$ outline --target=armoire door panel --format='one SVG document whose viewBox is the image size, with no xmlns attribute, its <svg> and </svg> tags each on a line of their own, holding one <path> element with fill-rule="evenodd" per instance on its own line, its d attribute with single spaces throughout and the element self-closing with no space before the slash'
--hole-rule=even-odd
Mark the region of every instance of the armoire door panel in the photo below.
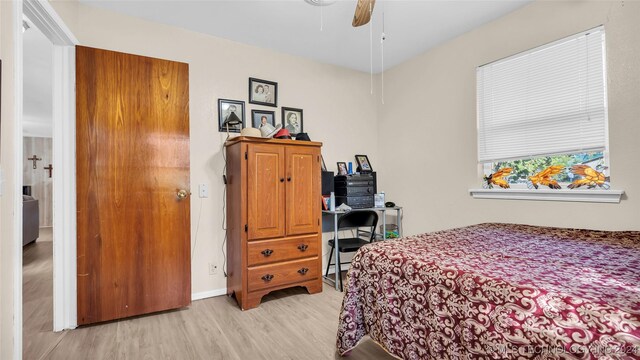
<svg viewBox="0 0 640 360">
<path fill-rule="evenodd" d="M 287 184 L 286 192 L 287 212 L 286 230 L 287 235 L 295 235 L 313 233 L 318 231 L 319 225 L 319 212 L 321 200 L 320 195 L 320 173 L 319 152 L 317 149 L 309 147 L 294 147 L 286 146 Z"/>
<path fill-rule="evenodd" d="M 190 199 L 177 199 L 177 189 L 189 190 L 189 73 L 188 64 L 78 46 L 76 52 L 77 229 L 77 303 L 79 325 L 105 321 L 186 306 L 190 303 L 191 291 L 190 238 Z"/>
<path fill-rule="evenodd" d="M 284 147 L 255 144 L 250 144 L 248 148 L 248 187 L 247 191 L 248 197 L 248 240 L 259 239 L 285 236 L 285 209 L 284 190 L 285 184 Z"/>
</svg>

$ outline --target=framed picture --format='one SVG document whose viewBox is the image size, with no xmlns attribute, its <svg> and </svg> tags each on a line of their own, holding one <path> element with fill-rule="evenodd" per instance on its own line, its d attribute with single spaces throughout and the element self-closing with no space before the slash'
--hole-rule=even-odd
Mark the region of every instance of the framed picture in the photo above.
<svg viewBox="0 0 640 360">
<path fill-rule="evenodd" d="M 322 204 L 323 210 L 329 210 L 329 205 L 330 197 L 328 196 L 322 196 Z"/>
<path fill-rule="evenodd" d="M 219 132 L 227 132 L 227 126 L 223 124 L 229 116 L 233 113 L 237 116 L 242 123 L 237 125 L 228 125 L 228 131 L 238 133 L 246 126 L 245 117 L 245 102 L 241 101 L 225 99 L 219 99 L 218 102 L 219 128 Z"/>
<path fill-rule="evenodd" d="M 259 129 L 263 124 L 268 123 L 275 127 L 275 111 L 252 110 L 252 127 Z"/>
<path fill-rule="evenodd" d="M 298 133 L 303 132 L 303 110 L 295 108 L 282 107 L 282 124 L 283 128 L 288 130 L 291 135 L 295 137 Z"/>
<path fill-rule="evenodd" d="M 322 155 L 321 156 L 321 170 L 325 172 L 327 171 L 326 165 L 324 159 Z"/>
<path fill-rule="evenodd" d="M 368 158 L 366 155 L 355 155 L 356 161 L 358 165 L 358 171 L 364 173 L 368 172 L 372 172 L 372 168 Z"/>
<path fill-rule="evenodd" d="M 346 163 L 344 162 L 337 162 L 338 175 L 346 175 L 348 174 L 347 167 Z"/>
<path fill-rule="evenodd" d="M 277 107 L 277 83 L 270 81 L 254 78 L 249 78 L 249 103 L 268 106 Z"/>
</svg>

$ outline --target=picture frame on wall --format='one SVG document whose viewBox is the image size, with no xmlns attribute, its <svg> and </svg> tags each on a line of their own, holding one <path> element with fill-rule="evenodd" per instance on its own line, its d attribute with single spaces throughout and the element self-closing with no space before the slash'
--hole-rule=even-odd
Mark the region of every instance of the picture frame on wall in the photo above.
<svg viewBox="0 0 640 360">
<path fill-rule="evenodd" d="M 252 127 L 259 129 L 263 124 L 267 123 L 275 127 L 276 122 L 275 115 L 275 111 L 256 110 L 252 110 Z"/>
<path fill-rule="evenodd" d="M 262 105 L 266 106 L 277 107 L 277 89 L 278 85 L 276 82 L 254 78 L 249 78 L 249 103 L 254 104 Z"/>
<path fill-rule="evenodd" d="M 244 101 L 225 99 L 218 99 L 219 132 L 227 132 L 227 126 L 224 124 L 227 118 L 233 113 L 241 120 L 242 124 L 236 125 L 230 125 L 228 128 L 228 132 L 240 133 L 242 129 L 246 127 L 245 116 L 245 103 Z"/>
<path fill-rule="evenodd" d="M 282 115 L 281 113 L 282 120 L 282 124 L 283 128 L 288 130 L 291 136 L 295 137 L 299 133 L 304 132 L 303 127 L 303 110 L 296 108 L 282 107 Z"/>
<path fill-rule="evenodd" d="M 363 173 L 368 173 L 373 171 L 369 160 L 367 156 L 368 155 L 355 155 L 355 157 L 357 165 L 357 171 Z"/>
</svg>

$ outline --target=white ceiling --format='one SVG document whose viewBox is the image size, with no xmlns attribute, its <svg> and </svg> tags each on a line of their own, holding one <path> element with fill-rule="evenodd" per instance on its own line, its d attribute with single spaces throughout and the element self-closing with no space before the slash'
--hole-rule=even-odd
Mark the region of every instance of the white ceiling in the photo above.
<svg viewBox="0 0 640 360">
<path fill-rule="evenodd" d="M 321 8 L 309 4 L 302 0 L 234 0 L 185 1 L 169 0 L 79 0 L 83 3 L 138 17 L 232 40 L 366 72 L 370 72 L 370 29 L 368 25 L 358 28 L 351 27 L 356 0 L 339 0 L 332 4 Z M 532 0 L 475 0 L 471 1 L 453 0 L 378 0 L 375 6 L 371 31 L 373 40 L 373 70 L 376 74 L 382 70 L 381 44 L 382 20 L 384 14 L 386 40 L 384 44 L 384 68 L 388 69 L 437 45 L 502 16 L 528 3 Z"/>
<path fill-rule="evenodd" d="M 23 134 L 27 136 L 48 137 L 52 137 L 52 65 L 53 44 L 39 31 L 40 30 L 28 21 L 30 28 L 22 34 L 24 42 L 23 47 L 24 51 L 23 58 L 24 73 L 23 92 L 23 115 L 24 119 L 23 128 Z"/>
</svg>

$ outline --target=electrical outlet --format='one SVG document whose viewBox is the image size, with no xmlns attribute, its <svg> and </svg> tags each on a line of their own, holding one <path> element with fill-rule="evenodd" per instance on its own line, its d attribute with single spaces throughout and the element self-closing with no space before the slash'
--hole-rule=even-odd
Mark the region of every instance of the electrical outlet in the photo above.
<svg viewBox="0 0 640 360">
<path fill-rule="evenodd" d="M 218 269 L 217 265 L 213 263 L 209 263 L 209 275 L 216 275 L 218 270 Z"/>
<path fill-rule="evenodd" d="M 207 185 L 205 184 L 199 184 L 199 197 L 202 198 L 208 198 L 209 196 L 209 190 Z"/>
</svg>

